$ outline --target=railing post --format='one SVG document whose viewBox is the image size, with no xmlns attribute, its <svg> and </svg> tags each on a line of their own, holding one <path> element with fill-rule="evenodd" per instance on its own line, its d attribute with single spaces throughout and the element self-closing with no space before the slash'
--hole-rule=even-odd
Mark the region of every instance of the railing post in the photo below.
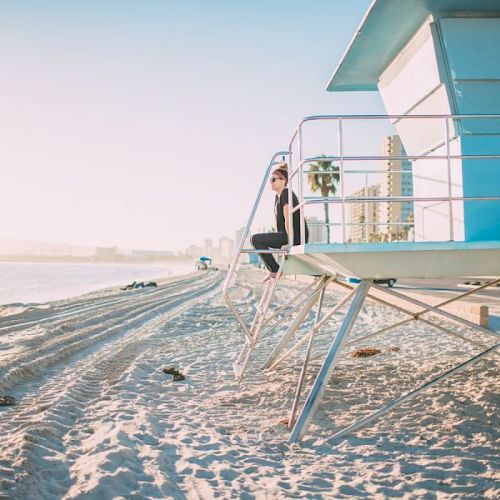
<svg viewBox="0 0 500 500">
<path fill-rule="evenodd" d="M 449 125 L 449 121 L 448 117 L 445 117 L 445 132 L 447 167 L 448 194 L 449 214 L 449 233 L 450 241 L 454 241 L 454 230 L 453 213 L 452 190 L 451 162 L 450 156 Z"/>
<path fill-rule="evenodd" d="M 288 197 L 288 242 L 290 249 L 294 244 L 293 210 L 293 181 L 294 173 L 292 167 L 289 170 Z M 302 161 L 302 124 L 300 122 L 298 132 L 298 144 L 299 162 L 299 166 L 298 175 L 300 175 L 300 164 Z"/>
<path fill-rule="evenodd" d="M 293 246 L 293 214 L 290 212 L 293 208 L 293 197 L 292 193 L 293 183 L 293 157 L 292 148 L 293 140 L 289 147 L 288 161 L 288 173 L 289 177 L 288 188 L 288 209 L 289 207 L 288 216 L 288 224 L 289 228 L 288 239 L 288 244 L 290 248 Z"/>
<path fill-rule="evenodd" d="M 303 164 L 301 163 L 299 167 L 299 203 L 300 209 L 299 207 L 300 225 L 300 244 L 303 245 L 306 243 L 305 236 L 305 212 L 303 204 Z"/>
<path fill-rule="evenodd" d="M 339 176 L 341 191 L 341 206 L 342 228 L 342 243 L 346 243 L 346 237 L 345 214 L 345 201 L 344 178 L 344 170 L 343 147 L 343 134 L 342 119 L 340 116 L 338 119 L 338 142 L 340 162 L 340 167 Z"/>
<path fill-rule="evenodd" d="M 305 217 L 303 204 L 303 173 L 302 134 L 302 127 L 299 130 L 300 157 L 300 162 L 298 168 L 298 177 L 299 175 L 298 184 L 298 198 L 300 209 L 299 207 L 300 227 L 300 244 L 303 245 L 305 244 Z"/>
<path fill-rule="evenodd" d="M 365 218 L 364 222 L 365 226 L 365 242 L 368 243 L 368 208 L 369 210 L 368 202 L 366 199 L 368 196 L 368 175 L 365 171 L 365 188 L 364 192 L 365 196 Z"/>
</svg>

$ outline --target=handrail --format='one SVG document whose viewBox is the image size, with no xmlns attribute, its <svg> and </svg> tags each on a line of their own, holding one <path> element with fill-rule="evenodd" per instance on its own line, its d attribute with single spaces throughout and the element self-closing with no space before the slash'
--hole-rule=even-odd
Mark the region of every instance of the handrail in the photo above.
<svg viewBox="0 0 500 500">
<path fill-rule="evenodd" d="M 288 146 L 290 152 L 298 145 L 299 157 L 290 168 L 289 176 L 290 182 L 297 176 L 299 185 L 299 203 L 289 211 L 290 222 L 295 212 L 300 211 L 300 227 L 304 228 L 304 209 L 305 205 L 335 203 L 341 205 L 341 222 L 342 242 L 346 242 L 346 206 L 351 203 L 365 203 L 365 213 L 369 213 L 367 203 L 375 202 L 396 203 L 415 203 L 437 201 L 448 204 L 449 234 L 450 242 L 455 240 L 455 219 L 453 202 L 482 201 L 500 200 L 500 196 L 459 196 L 453 192 L 452 161 L 483 160 L 500 160 L 500 154 L 452 154 L 451 143 L 463 135 L 463 131 L 459 133 L 455 122 L 461 122 L 477 120 L 500 120 L 500 114 L 414 114 L 410 115 L 394 114 L 392 115 L 318 115 L 308 116 L 299 121 L 293 133 Z M 404 120 L 423 120 L 437 120 L 443 123 L 443 135 L 438 143 L 419 154 L 397 155 L 344 155 L 344 122 L 363 121 L 389 120 L 393 125 Z M 447 196 L 385 196 L 368 197 L 368 176 L 380 170 L 345 169 L 345 163 L 367 161 L 403 161 L 404 159 L 410 162 L 424 160 L 442 161 L 446 169 L 446 177 L 440 181 L 447 186 Z M 333 121 L 337 123 L 338 153 L 324 156 L 303 157 L 304 144 L 303 139 L 305 123 L 322 120 Z M 302 178 L 304 174 L 321 174 L 321 171 L 309 170 L 303 166 L 322 161 L 337 162 L 339 181 L 339 197 L 304 197 L 302 187 Z M 350 197 L 345 194 L 345 174 L 365 174 L 365 196 Z M 387 174 L 414 175 L 411 171 L 394 171 L 387 169 Z M 305 244 L 305 231 L 301 230 L 301 244 Z M 438 148 L 445 147 L 445 153 L 434 154 Z M 388 220 L 379 225 L 390 227 L 392 221 Z M 406 224 L 414 226 L 414 221 Z M 361 226 L 369 227 L 364 224 L 355 224 Z M 366 240 L 369 232 L 365 232 Z M 325 220 L 324 226 L 329 227 Z"/>
<path fill-rule="evenodd" d="M 423 160 L 427 159 L 432 160 L 444 160 L 448 159 L 448 155 L 419 155 L 393 156 L 374 155 L 370 156 L 324 156 L 312 157 L 303 159 L 299 166 L 314 162 L 329 161 L 340 161 L 342 157 L 344 161 L 380 161 L 387 160 L 392 161 L 411 160 Z M 496 159 L 500 158 L 500 154 L 492 155 L 450 155 L 449 158 L 459 160 L 466 159 Z M 297 168 L 293 171 L 296 172 Z"/>
<path fill-rule="evenodd" d="M 474 196 L 460 197 L 454 196 L 450 197 L 446 196 L 440 197 L 436 196 L 430 197 L 399 196 L 389 197 L 375 197 L 371 196 L 347 197 L 343 199 L 340 197 L 304 197 L 304 201 L 296 205 L 291 211 L 293 213 L 297 212 L 297 211 L 307 205 L 322 204 L 330 204 L 355 203 L 366 202 L 370 203 L 387 202 L 391 203 L 420 202 L 437 201 L 435 202 L 442 203 L 450 201 L 500 201 L 500 195 L 498 196 Z M 384 225 L 389 225 L 388 221 L 381 224 Z M 368 224 L 372 225 L 377 223 L 373 222 Z M 348 225 L 348 223 L 343 224 Z"/>
<path fill-rule="evenodd" d="M 376 202 L 408 202 L 412 201 L 421 202 L 429 201 L 446 202 L 451 198 L 447 196 L 420 197 L 410 196 L 390 196 L 380 197 L 368 196 L 350 197 L 344 197 L 344 201 L 348 203 L 356 203 L 361 201 Z M 500 195 L 496 196 L 452 196 L 451 201 L 493 201 L 500 200 Z M 339 197 L 305 197 L 303 204 L 330 203 L 341 203 L 342 199 Z M 299 206 L 297 205 L 294 210 Z"/>
<path fill-rule="evenodd" d="M 483 118 L 492 119 L 500 119 L 500 114 L 489 114 L 485 115 L 481 114 L 419 114 L 403 115 L 399 114 L 387 115 L 376 115 L 313 115 L 305 117 L 299 121 L 292 135 L 289 145 L 289 150 L 302 124 L 312 121 L 327 120 L 383 120 L 421 119 L 441 119 L 447 117 L 454 120 L 467 119 L 479 119 Z"/>
</svg>

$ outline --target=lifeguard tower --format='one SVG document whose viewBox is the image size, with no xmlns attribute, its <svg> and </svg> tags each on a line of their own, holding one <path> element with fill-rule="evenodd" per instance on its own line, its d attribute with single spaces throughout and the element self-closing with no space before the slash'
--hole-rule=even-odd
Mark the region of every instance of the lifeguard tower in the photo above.
<svg viewBox="0 0 500 500">
<path fill-rule="evenodd" d="M 406 314 L 408 319 L 364 336 L 360 341 L 413 321 L 422 321 L 447 334 L 454 335 L 481 348 L 479 354 L 338 432 L 334 437 L 340 437 L 357 429 L 498 349 L 498 333 L 443 310 L 444 306 L 500 281 L 500 103 L 500 2 L 494 0 L 375 0 L 368 10 L 328 84 L 328 91 L 379 91 L 388 112 L 382 116 L 310 116 L 299 122 L 286 149 L 275 154 L 268 165 L 244 234 L 234 256 L 224 287 L 225 300 L 244 331 L 245 342 L 234 366 L 236 378 L 242 380 L 253 351 L 260 339 L 286 326 L 263 368 L 272 369 L 284 361 L 306 342 L 307 347 L 290 414 L 290 442 L 297 442 L 304 435 L 330 379 L 364 301 L 375 300 Z M 253 320 L 248 324 L 231 299 L 231 288 L 241 254 L 257 252 L 243 247 L 273 166 L 284 156 L 288 159 L 290 184 L 298 199 L 302 226 L 312 207 L 327 204 L 336 208 L 337 219 L 314 224 L 328 224 L 335 235 L 336 242 L 314 241 L 275 251 L 283 274 L 312 275 L 315 280 L 284 306 L 272 309 L 279 279 L 268 283 Z M 454 278 L 462 277 L 496 277 L 477 288 L 433 306 L 373 283 L 375 279 L 402 278 Z M 372 194 L 366 181 L 364 187 L 352 194 L 348 193 L 351 176 L 369 177 L 381 162 L 410 161 L 412 169 L 412 195 Z M 413 208 L 413 220 L 385 222 L 384 226 L 412 226 L 405 241 L 370 241 L 369 233 L 377 223 L 366 218 L 352 223 L 352 207 L 363 205 L 366 215 L 372 206 L 386 208 L 410 202 Z M 314 382 L 301 408 L 302 392 L 316 332 L 336 313 L 345 310 L 344 317 Z M 336 165 L 339 180 L 337 194 L 326 197 L 306 194 L 306 178 L 311 174 L 325 175 L 315 169 L 320 161 Z M 359 137 L 383 130 L 400 136 L 405 153 L 358 151 Z M 325 288 L 331 284 L 347 289 L 347 295 L 330 311 L 322 311 Z M 331 153 L 325 155 L 323 150 L 314 152 L 315 130 L 327 123 L 330 127 Z M 464 335 L 435 322 L 429 313 L 462 324 L 471 333 Z M 298 328 L 316 305 L 316 318 L 312 330 L 298 337 Z M 354 225 L 360 225 L 366 237 L 363 241 L 348 241 Z M 420 308 L 417 312 L 394 302 L 395 296 L 400 304 L 411 304 Z M 346 283 L 342 277 L 356 277 L 359 285 Z M 405 172 L 392 169 L 393 175 Z"/>
</svg>

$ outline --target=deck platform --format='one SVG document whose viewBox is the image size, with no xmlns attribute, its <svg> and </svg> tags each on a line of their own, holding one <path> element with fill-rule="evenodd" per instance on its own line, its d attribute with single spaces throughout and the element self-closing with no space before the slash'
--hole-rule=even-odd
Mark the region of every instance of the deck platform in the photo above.
<svg viewBox="0 0 500 500">
<path fill-rule="evenodd" d="M 471 276 L 500 276 L 500 241 L 486 241 L 464 242 L 452 241 L 454 242 L 402 242 L 343 244 L 309 244 L 293 247 L 290 251 L 284 268 L 285 274 L 340 275 L 365 279 L 402 278 L 435 278 Z"/>
</svg>

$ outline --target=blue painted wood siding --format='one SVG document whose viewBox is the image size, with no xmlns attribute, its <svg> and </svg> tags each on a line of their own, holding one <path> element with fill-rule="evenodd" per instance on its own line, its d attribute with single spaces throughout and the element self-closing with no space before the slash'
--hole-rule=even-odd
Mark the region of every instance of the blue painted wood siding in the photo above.
<svg viewBox="0 0 500 500">
<path fill-rule="evenodd" d="M 450 93 L 455 114 L 500 114 L 500 18 L 462 18 L 441 18 L 439 23 L 449 74 Z M 464 207 L 465 239 L 469 241 L 488 240 L 500 240 L 500 200 L 487 202 L 465 202 Z M 488 119 L 474 120 L 464 120 L 459 126 L 462 144 L 462 154 L 467 155 L 487 154 L 500 155 L 500 120 Z M 500 160 L 494 160 L 464 160 L 462 167 L 464 196 L 500 196 Z"/>
</svg>

